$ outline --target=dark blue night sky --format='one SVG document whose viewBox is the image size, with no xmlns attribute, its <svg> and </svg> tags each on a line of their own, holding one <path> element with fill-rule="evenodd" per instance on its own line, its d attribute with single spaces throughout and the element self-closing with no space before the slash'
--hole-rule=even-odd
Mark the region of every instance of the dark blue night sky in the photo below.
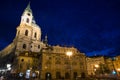
<svg viewBox="0 0 120 80">
<path fill-rule="evenodd" d="M 58 44 L 62 46 L 73 46 L 77 48 L 82 52 L 89 56 L 98 55 L 104 55 L 111 56 L 120 55 L 120 0 L 31 0 L 31 7 L 33 11 L 33 14 L 37 23 L 41 28 L 42 32 L 42 39 L 47 33 L 48 37 L 48 43 L 52 45 L 56 45 Z M 10 43 L 11 43 L 15 36 L 16 32 L 16 28 L 19 24 L 20 22 L 21 16 L 24 10 L 29 2 L 29 0 L 5 0 L 2 2 L 0 2 L 0 50 L 1 50 L 5 47 Z"/>
</svg>

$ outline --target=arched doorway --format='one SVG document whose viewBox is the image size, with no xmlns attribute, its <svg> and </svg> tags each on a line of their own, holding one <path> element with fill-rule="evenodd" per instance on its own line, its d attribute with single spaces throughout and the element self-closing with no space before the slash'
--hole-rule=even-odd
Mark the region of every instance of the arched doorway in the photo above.
<svg viewBox="0 0 120 80">
<path fill-rule="evenodd" d="M 67 71 L 65 74 L 65 79 L 69 79 L 70 77 L 70 75 Z"/>
<path fill-rule="evenodd" d="M 56 72 L 56 79 L 60 79 L 61 77 L 61 73 L 60 72 Z"/>
<path fill-rule="evenodd" d="M 50 72 L 47 72 L 45 75 L 45 79 L 48 80 L 52 80 L 52 76 Z"/>
<path fill-rule="evenodd" d="M 73 73 L 73 77 L 75 80 L 78 75 L 77 72 L 75 72 Z"/>
<path fill-rule="evenodd" d="M 82 72 L 81 75 L 82 78 L 85 78 L 86 76 L 84 72 Z"/>
</svg>

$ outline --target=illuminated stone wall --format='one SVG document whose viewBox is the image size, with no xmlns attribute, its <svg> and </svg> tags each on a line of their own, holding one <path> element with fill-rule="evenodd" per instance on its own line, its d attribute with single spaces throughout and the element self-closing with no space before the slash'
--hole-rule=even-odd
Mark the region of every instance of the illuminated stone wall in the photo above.
<svg viewBox="0 0 120 80">
<path fill-rule="evenodd" d="M 15 48 L 15 47 L 14 43 L 12 43 L 10 44 L 1 51 L 0 52 L 0 57 L 3 57 L 7 55 L 12 52 Z"/>
<path fill-rule="evenodd" d="M 42 60 L 41 74 L 41 78 L 44 79 L 45 79 L 46 73 L 50 73 L 52 77 L 52 79 L 56 79 L 62 77 L 66 78 L 70 78 L 70 69 L 71 71 L 71 75 L 72 79 L 78 76 L 81 76 L 82 73 L 86 73 L 84 74 L 87 75 L 86 66 L 85 60 L 85 56 L 84 54 L 79 52 L 76 48 L 72 47 L 71 48 L 67 47 L 56 46 L 52 46 L 52 49 L 43 50 L 42 54 L 42 58 L 41 62 Z M 68 51 L 72 51 L 73 55 L 69 58 L 70 57 L 66 55 L 67 50 Z M 58 75 L 56 74 L 59 73 Z M 66 74 L 68 73 L 69 75 Z"/>
<path fill-rule="evenodd" d="M 118 75 L 120 75 L 120 56 L 116 56 L 114 62 L 113 60 L 114 67 L 117 72 Z"/>
<path fill-rule="evenodd" d="M 39 64 L 38 66 L 39 60 L 38 62 L 39 56 L 38 58 L 38 53 L 34 53 L 25 52 L 21 53 L 20 53 L 16 60 L 17 63 L 15 65 L 17 70 L 15 71 L 19 73 L 20 72 L 25 73 L 28 69 L 31 70 L 31 73 L 35 71 L 38 71 L 38 68 Z"/>
<path fill-rule="evenodd" d="M 87 65 L 87 69 L 88 75 L 95 75 L 95 71 L 97 67 L 94 66 L 98 65 L 99 68 L 99 64 L 104 64 L 105 63 L 104 58 L 105 57 L 101 56 L 99 57 L 90 57 L 92 58 L 88 57 L 86 59 Z"/>
</svg>

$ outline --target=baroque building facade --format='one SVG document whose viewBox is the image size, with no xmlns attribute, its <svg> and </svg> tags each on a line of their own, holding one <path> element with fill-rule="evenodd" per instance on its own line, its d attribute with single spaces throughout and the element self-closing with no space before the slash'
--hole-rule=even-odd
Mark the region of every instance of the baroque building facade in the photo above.
<svg viewBox="0 0 120 80">
<path fill-rule="evenodd" d="M 85 58 L 86 58 L 84 54 L 79 52 L 76 48 L 72 47 L 67 47 L 55 46 L 50 47 L 52 48 L 43 49 L 42 52 L 40 59 L 41 61 L 41 67 L 40 72 L 42 80 L 43 79 L 49 77 L 55 79 L 59 79 L 65 77 L 63 78 L 68 79 L 72 78 L 72 80 L 73 80 L 78 76 L 80 76 L 87 75 L 86 66 Z M 65 54 L 69 51 L 73 52 L 72 53 L 72 55 L 70 57 Z"/>
<path fill-rule="evenodd" d="M 113 59 L 112 61 L 114 69 L 112 70 L 115 70 L 118 76 L 119 74 L 120 76 L 120 56 L 118 56 L 114 57 L 114 61 Z"/>
<path fill-rule="evenodd" d="M 13 41 L 13 42 L 0 52 L 0 57 L 3 57 L 8 55 L 9 54 L 14 54 L 15 56 L 13 61 L 12 59 L 12 68 L 11 72 L 13 73 L 17 73 L 21 72 L 25 73 L 28 68 L 31 72 L 35 72 L 38 74 L 37 76 L 42 79 L 46 79 L 47 78 L 52 79 L 67 78 L 65 79 L 75 78 L 78 76 L 83 76 L 87 75 L 86 64 L 86 58 L 84 53 L 82 53 L 75 48 L 74 47 L 70 47 L 52 46 L 48 45 L 47 40 L 47 36 L 46 36 L 44 41 L 41 41 L 41 29 L 36 23 L 33 16 L 32 11 L 30 7 L 30 4 L 28 4 L 21 17 L 21 21 L 19 27 L 18 25 L 16 35 L 15 37 Z M 68 56 L 66 55 L 67 51 L 71 51 L 72 52 L 72 56 Z"/>
<path fill-rule="evenodd" d="M 93 56 L 95 57 L 88 57 L 86 58 L 87 68 L 88 75 L 96 75 L 96 72 L 97 70 L 100 66 L 100 64 L 105 64 L 105 61 L 103 56 L 97 56 L 99 57 Z"/>
</svg>

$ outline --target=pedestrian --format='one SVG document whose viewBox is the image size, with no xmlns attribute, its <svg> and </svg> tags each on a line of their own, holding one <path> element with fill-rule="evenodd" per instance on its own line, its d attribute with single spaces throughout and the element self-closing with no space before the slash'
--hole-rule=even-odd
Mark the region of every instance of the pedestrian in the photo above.
<svg viewBox="0 0 120 80">
<path fill-rule="evenodd" d="M 23 80 L 23 75 L 25 75 L 21 72 L 20 71 L 19 76 L 20 80 Z"/>
<path fill-rule="evenodd" d="M 25 78 L 26 80 L 30 80 L 30 74 L 28 73 L 26 73 Z"/>
<path fill-rule="evenodd" d="M 32 76 L 33 80 L 35 80 L 36 76 L 36 73 L 34 72 L 33 71 Z"/>
<path fill-rule="evenodd" d="M 4 80 L 4 76 L 2 76 L 1 75 L 0 80 Z"/>
</svg>

